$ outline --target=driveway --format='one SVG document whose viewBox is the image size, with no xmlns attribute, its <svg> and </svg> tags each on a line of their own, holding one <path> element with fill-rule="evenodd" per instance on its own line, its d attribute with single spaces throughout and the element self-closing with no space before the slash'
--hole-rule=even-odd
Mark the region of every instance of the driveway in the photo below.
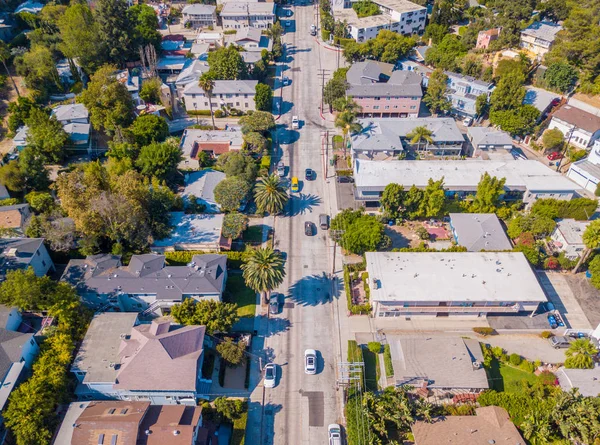
<svg viewBox="0 0 600 445">
<path fill-rule="evenodd" d="M 343 210 L 349 208 L 354 209 L 358 209 L 361 205 L 354 199 L 354 184 L 350 183 L 336 183 L 336 191 L 338 207 L 338 210 Z"/>
<path fill-rule="evenodd" d="M 598 303 L 600 300 L 600 291 L 592 286 L 584 273 L 581 273 L 576 275 L 569 274 L 564 276 L 578 302 L 583 310 L 585 315 L 593 328 L 594 328 L 600 324 L 600 307 Z"/>
<path fill-rule="evenodd" d="M 556 308 L 564 319 L 567 327 L 575 329 L 591 329 L 592 327 L 568 282 L 568 275 L 560 273 L 554 272 L 536 271 L 537 275 L 549 301 L 553 303 Z"/>
<path fill-rule="evenodd" d="M 564 349 L 555 349 L 550 345 L 548 340 L 542 338 L 538 335 L 534 334 L 501 334 L 487 337 L 476 336 L 480 342 L 489 344 L 492 346 L 499 346 L 506 350 L 508 354 L 515 353 L 519 354 L 529 360 L 534 361 L 538 359 L 547 363 L 561 363 L 565 361 Z"/>
</svg>

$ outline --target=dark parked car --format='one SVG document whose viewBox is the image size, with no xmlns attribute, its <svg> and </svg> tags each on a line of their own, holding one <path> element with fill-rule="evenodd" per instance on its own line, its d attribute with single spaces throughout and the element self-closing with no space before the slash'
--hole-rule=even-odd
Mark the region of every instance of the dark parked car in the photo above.
<svg viewBox="0 0 600 445">
<path fill-rule="evenodd" d="M 354 183 L 354 178 L 350 176 L 338 176 L 337 178 L 337 182 L 340 183 Z"/>
<path fill-rule="evenodd" d="M 308 236 L 312 236 L 314 233 L 314 224 L 311 222 L 307 221 L 306 223 L 305 221 L 305 235 Z"/>
<path fill-rule="evenodd" d="M 313 180 L 316 175 L 316 174 L 312 169 L 308 168 L 305 171 L 305 179 L 308 181 Z"/>
<path fill-rule="evenodd" d="M 269 312 L 270 314 L 275 315 L 279 313 L 279 296 L 277 293 L 273 293 L 270 297 L 269 306 Z"/>
</svg>

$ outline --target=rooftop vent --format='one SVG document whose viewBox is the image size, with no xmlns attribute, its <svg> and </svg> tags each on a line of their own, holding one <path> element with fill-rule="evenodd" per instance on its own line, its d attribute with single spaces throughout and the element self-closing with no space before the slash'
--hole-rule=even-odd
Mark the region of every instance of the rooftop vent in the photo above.
<svg viewBox="0 0 600 445">
<path fill-rule="evenodd" d="M 180 431 L 178 430 L 174 430 L 173 433 L 174 436 L 178 436 L 180 433 Z"/>
<path fill-rule="evenodd" d="M 6 257 L 7 256 L 15 257 L 17 255 L 18 251 L 18 249 L 16 248 L 9 248 L 6 253 Z"/>
</svg>

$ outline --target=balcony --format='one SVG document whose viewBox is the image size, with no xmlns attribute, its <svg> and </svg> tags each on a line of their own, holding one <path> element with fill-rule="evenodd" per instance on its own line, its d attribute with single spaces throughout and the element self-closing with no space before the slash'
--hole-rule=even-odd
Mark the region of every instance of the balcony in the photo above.
<svg viewBox="0 0 600 445">
<path fill-rule="evenodd" d="M 405 313 L 421 313 L 426 314 L 449 313 L 472 313 L 476 312 L 481 313 L 517 313 L 523 310 L 522 306 L 518 303 L 512 306 L 432 306 L 420 306 L 398 307 L 379 306 L 378 312 L 389 312 L 402 314 Z"/>
</svg>

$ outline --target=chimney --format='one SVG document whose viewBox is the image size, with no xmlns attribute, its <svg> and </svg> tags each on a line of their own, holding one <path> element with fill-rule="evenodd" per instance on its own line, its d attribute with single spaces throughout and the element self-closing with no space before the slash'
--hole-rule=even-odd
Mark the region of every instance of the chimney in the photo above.
<svg viewBox="0 0 600 445">
<path fill-rule="evenodd" d="M 151 323 L 150 329 L 150 333 L 153 335 L 157 336 L 168 332 L 169 331 L 170 323 L 169 321 L 159 321 L 153 320 Z"/>
</svg>

